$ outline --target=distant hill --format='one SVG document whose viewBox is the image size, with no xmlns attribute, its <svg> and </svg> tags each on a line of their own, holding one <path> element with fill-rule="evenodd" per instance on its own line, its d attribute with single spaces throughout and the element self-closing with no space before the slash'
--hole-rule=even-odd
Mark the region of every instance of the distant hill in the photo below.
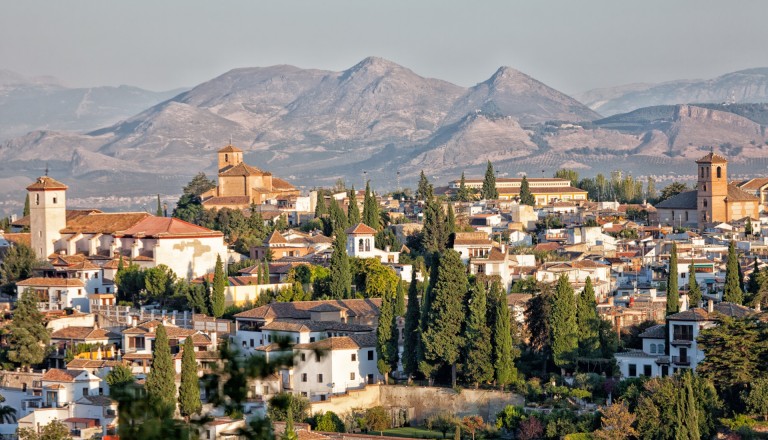
<svg viewBox="0 0 768 440">
<path fill-rule="evenodd" d="M 636 84 L 590 90 L 575 97 L 595 111 L 607 116 L 631 111 L 640 108 L 672 104 L 709 103 L 759 103 L 768 102 L 768 68 L 755 68 L 729 73 L 709 80 L 681 80 L 655 84 Z"/>
</svg>

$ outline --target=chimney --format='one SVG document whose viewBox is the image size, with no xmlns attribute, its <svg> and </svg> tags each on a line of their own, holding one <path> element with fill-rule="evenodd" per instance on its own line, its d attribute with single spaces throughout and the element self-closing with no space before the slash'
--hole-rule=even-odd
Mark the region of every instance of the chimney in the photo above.
<svg viewBox="0 0 768 440">
<path fill-rule="evenodd" d="M 139 316 L 134 314 L 135 315 L 131 315 L 131 325 L 132 327 L 136 327 L 138 326 Z"/>
<path fill-rule="evenodd" d="M 713 313 L 714 309 L 714 307 L 713 309 L 714 304 L 713 300 L 709 299 L 707 303 L 707 309 L 708 313 Z"/>
<path fill-rule="evenodd" d="M 211 344 L 215 350 L 218 346 L 218 341 L 217 332 L 215 331 L 210 331 L 209 334 L 209 336 L 211 340 Z"/>
</svg>

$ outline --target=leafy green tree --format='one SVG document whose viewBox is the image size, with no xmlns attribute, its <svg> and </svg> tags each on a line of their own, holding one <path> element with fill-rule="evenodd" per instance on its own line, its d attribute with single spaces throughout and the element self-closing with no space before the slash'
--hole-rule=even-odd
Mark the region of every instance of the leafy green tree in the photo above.
<svg viewBox="0 0 768 440">
<path fill-rule="evenodd" d="M 356 196 L 356 192 L 353 185 L 348 194 L 349 203 L 347 215 L 348 219 L 348 223 L 351 225 L 355 225 L 361 222 L 361 215 L 357 201 Z"/>
<path fill-rule="evenodd" d="M 466 315 L 464 305 L 468 282 L 464 266 L 458 253 L 453 250 L 447 250 L 441 257 L 438 264 L 437 273 L 434 279 L 434 286 L 431 290 L 431 299 L 426 316 L 425 330 L 422 335 L 425 361 L 430 364 L 436 369 L 445 365 L 452 366 L 452 381 L 455 386 L 456 379 L 456 364 L 464 343 L 461 333 L 462 324 Z"/>
<path fill-rule="evenodd" d="M 762 416 L 764 420 L 768 421 L 768 378 L 761 378 L 751 382 L 749 392 L 745 393 L 744 400 L 749 410 L 753 414 Z"/>
<path fill-rule="evenodd" d="M 320 218 L 328 213 L 326 204 L 325 199 L 324 191 L 318 188 L 317 193 L 315 212 L 315 217 Z"/>
<path fill-rule="evenodd" d="M 600 348 L 599 329 L 600 319 L 597 315 L 597 307 L 595 294 L 591 279 L 587 277 L 584 288 L 579 295 L 576 309 L 578 333 L 579 355 L 583 357 L 593 358 L 601 355 Z"/>
<path fill-rule="evenodd" d="M 135 383 L 135 378 L 130 368 L 122 364 L 118 364 L 111 369 L 105 378 L 105 380 L 110 387 L 110 388 L 114 389 L 118 387 L 123 386 L 129 385 Z"/>
<path fill-rule="evenodd" d="M 702 300 L 702 294 L 701 289 L 696 279 L 695 265 L 692 259 L 689 268 L 689 284 L 688 295 L 689 303 L 690 307 L 695 307 L 699 306 Z"/>
<path fill-rule="evenodd" d="M 26 279 L 32 276 L 33 270 L 40 265 L 33 250 L 29 247 L 23 244 L 17 244 L 8 248 L 0 265 L 0 284 L 4 292 L 8 294 L 12 294 L 16 292 L 16 282 Z"/>
<path fill-rule="evenodd" d="M 339 299 L 350 298 L 352 293 L 351 285 L 352 279 L 352 275 L 350 269 L 350 264 L 346 249 L 346 235 L 340 230 L 336 235 L 333 244 L 333 252 L 330 259 L 330 276 L 329 293 L 332 298 Z"/>
<path fill-rule="evenodd" d="M 496 427 L 511 433 L 515 432 L 518 428 L 520 424 L 526 417 L 524 408 L 519 406 L 506 405 L 503 410 L 496 415 Z"/>
<path fill-rule="evenodd" d="M 228 282 L 228 280 L 225 274 L 222 261 L 220 255 L 217 255 L 216 265 L 215 267 L 212 285 L 211 298 L 211 311 L 214 317 L 218 318 L 222 316 L 225 310 L 225 292 Z"/>
<path fill-rule="evenodd" d="M 368 431 L 376 431 L 380 432 L 389 428 L 390 418 L 384 407 L 380 406 L 376 406 L 365 410 L 364 421 L 365 426 Z"/>
<path fill-rule="evenodd" d="M 503 389 L 507 385 L 514 382 L 517 377 L 517 371 L 514 362 L 520 351 L 513 345 L 512 330 L 512 321 L 506 299 L 506 295 L 499 280 L 495 280 L 491 285 L 491 289 L 489 294 L 489 298 L 493 298 L 493 324 L 491 338 L 493 349 L 493 374 L 496 384 Z"/>
<path fill-rule="evenodd" d="M 429 253 L 442 252 L 446 249 L 448 242 L 447 222 L 445 220 L 445 215 L 441 203 L 433 197 L 428 200 L 424 210 L 424 217 L 422 233 L 422 245 L 425 251 Z"/>
<path fill-rule="evenodd" d="M 380 226 L 380 216 L 378 202 L 376 201 L 376 197 L 370 187 L 370 182 L 366 182 L 366 186 L 362 218 L 363 223 L 376 230 L 378 230 Z"/>
<path fill-rule="evenodd" d="M 418 357 L 419 347 L 421 343 L 420 332 L 420 315 L 421 315 L 419 302 L 417 281 L 414 273 L 409 287 L 407 307 L 406 309 L 403 336 L 403 360 L 402 358 L 403 369 L 410 379 L 418 370 Z"/>
<path fill-rule="evenodd" d="M 310 404 L 308 400 L 302 397 L 283 392 L 275 395 L 268 401 L 267 414 L 270 419 L 274 421 L 288 421 L 288 409 L 290 408 L 293 417 L 299 420 L 304 420 L 309 416 Z"/>
<path fill-rule="evenodd" d="M 490 382 L 494 375 L 491 335 L 491 331 L 487 324 L 486 314 L 487 300 L 484 282 L 475 282 L 470 290 L 469 307 L 469 314 L 464 331 L 463 338 L 466 344 L 463 351 L 464 364 L 462 370 L 467 381 L 475 384 L 476 389 L 480 383 Z"/>
<path fill-rule="evenodd" d="M 398 280 L 396 291 L 395 312 L 395 316 L 402 317 L 404 318 L 406 313 L 405 292 L 405 282 L 401 280 Z"/>
<path fill-rule="evenodd" d="M 636 417 L 629 410 L 626 404 L 622 402 L 616 402 L 602 409 L 601 416 L 601 428 L 594 433 L 595 438 L 603 440 L 622 440 L 635 437 L 637 433 L 633 426 Z"/>
<path fill-rule="evenodd" d="M 19 428 L 17 433 L 19 440 L 66 440 L 71 439 L 70 431 L 66 424 L 58 419 L 55 419 L 44 425 L 38 428 Z"/>
<path fill-rule="evenodd" d="M 430 198 L 432 193 L 431 186 L 428 181 L 423 170 L 421 170 L 416 195 L 417 200 L 421 200 L 425 201 Z"/>
<path fill-rule="evenodd" d="M 469 189 L 466 185 L 466 181 L 464 172 L 462 172 L 458 191 L 457 192 L 457 197 L 458 201 L 465 202 L 469 202 L 471 197 Z"/>
<path fill-rule="evenodd" d="M 145 289 L 150 296 L 158 301 L 163 305 L 169 297 L 173 295 L 174 291 L 173 287 L 176 281 L 176 276 L 168 266 L 161 264 L 155 267 L 146 269 L 144 272 L 144 279 Z"/>
<path fill-rule="evenodd" d="M 25 369 L 43 362 L 45 358 L 47 348 L 50 343 L 50 335 L 44 324 L 43 315 L 38 311 L 35 293 L 29 289 L 24 289 L 13 313 L 13 318 L 7 327 L 8 355 L 9 360 Z"/>
<path fill-rule="evenodd" d="M 152 365 L 149 373 L 147 377 L 145 387 L 149 401 L 163 407 L 175 410 L 176 404 L 175 370 L 166 329 L 163 324 L 159 324 L 155 331 L 155 341 L 152 356 Z"/>
<path fill-rule="evenodd" d="M 324 413 L 319 413 L 314 415 L 310 421 L 312 426 L 315 431 L 326 432 L 345 432 L 345 427 L 343 422 L 338 415 L 331 411 L 327 411 Z"/>
<path fill-rule="evenodd" d="M 536 295 L 535 295 L 528 301 L 524 314 L 526 326 L 529 334 L 529 345 L 535 353 L 542 355 L 544 368 L 552 350 L 552 338 L 551 319 L 553 298 L 553 292 L 549 289 L 544 289 Z"/>
<path fill-rule="evenodd" d="M 28 196 L 26 197 L 25 198 L 25 202 L 24 204 L 22 216 L 25 217 L 31 216 L 30 215 L 30 197 Z"/>
<path fill-rule="evenodd" d="M 492 163 L 488 159 L 487 166 L 481 191 L 481 195 L 483 199 L 487 200 L 498 199 L 498 191 L 496 187 L 496 178 Z"/>
<path fill-rule="evenodd" d="M 211 313 L 208 307 L 207 292 L 203 284 L 189 284 L 185 293 L 186 295 L 188 304 L 193 312 L 208 315 Z"/>
<path fill-rule="evenodd" d="M 578 330 L 576 318 L 576 306 L 573 288 L 572 288 L 566 275 L 562 275 L 558 280 L 552 301 L 551 328 L 552 352 L 555 364 L 563 370 L 572 367 L 575 360 L 578 349 Z"/>
<path fill-rule="evenodd" d="M 118 266 L 117 272 L 115 276 L 115 282 L 118 294 L 118 300 L 125 301 L 131 301 L 135 304 L 139 304 L 145 297 L 145 283 L 144 279 L 145 271 L 141 269 L 138 265 L 131 263 L 124 267 L 121 256 Z"/>
<path fill-rule="evenodd" d="M 742 305 L 744 297 L 741 285 L 742 282 L 739 278 L 740 267 L 734 241 L 730 241 L 726 267 L 726 275 L 723 299 L 724 301 Z"/>
<path fill-rule="evenodd" d="M 535 206 L 535 199 L 530 189 L 530 186 L 526 176 L 523 176 L 520 189 L 520 204 L 532 206 Z"/>
<path fill-rule="evenodd" d="M 453 205 L 449 203 L 448 205 L 446 217 L 446 227 L 445 231 L 446 239 L 451 243 L 447 243 L 451 245 L 453 241 L 452 237 L 454 233 L 455 235 L 456 229 L 456 219 L 454 210 Z"/>
<path fill-rule="evenodd" d="M 556 178 L 568 180 L 570 181 L 571 186 L 576 187 L 579 181 L 579 177 L 578 173 L 574 170 L 570 169 L 559 169 L 554 173 L 554 177 Z"/>
<path fill-rule="evenodd" d="M 745 224 L 745 228 L 744 232 L 746 236 L 754 235 L 753 234 L 753 227 L 750 216 L 749 218 L 748 216 Z"/>
<path fill-rule="evenodd" d="M 688 190 L 687 185 L 679 182 L 673 182 L 662 189 L 662 191 L 658 201 L 659 202 L 666 200 Z"/>
<path fill-rule="evenodd" d="M 194 414 L 199 414 L 202 409 L 202 403 L 200 399 L 200 389 L 198 375 L 197 376 L 198 367 L 195 358 L 194 345 L 191 337 L 186 337 L 183 347 L 181 371 L 181 381 L 179 389 L 179 394 L 178 401 L 180 414 L 187 419 Z"/>
<path fill-rule="evenodd" d="M 347 227 L 349 226 L 347 217 L 335 198 L 331 198 L 329 213 L 328 217 L 324 221 L 324 233 L 329 236 L 337 235 L 344 232 Z"/>
<path fill-rule="evenodd" d="M 283 433 L 280 438 L 282 440 L 298 440 L 298 436 L 296 432 L 294 427 L 292 410 L 290 406 L 287 409 L 287 416 L 286 425 Z"/>
<path fill-rule="evenodd" d="M 679 295 L 678 280 L 677 257 L 677 247 L 676 243 L 673 243 L 669 261 L 669 270 L 667 282 L 666 303 L 666 311 L 667 315 L 673 314 L 679 312 Z"/>
</svg>

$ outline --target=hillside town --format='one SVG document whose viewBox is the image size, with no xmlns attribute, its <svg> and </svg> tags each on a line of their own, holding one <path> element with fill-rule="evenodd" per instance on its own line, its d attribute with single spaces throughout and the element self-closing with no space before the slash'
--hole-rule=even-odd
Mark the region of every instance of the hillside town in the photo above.
<svg viewBox="0 0 768 440">
<path fill-rule="evenodd" d="M 730 179 L 729 158 L 711 151 L 690 164 L 695 186 L 675 182 L 657 191 L 653 183 L 617 173 L 582 179 L 575 170 L 561 169 L 552 177 L 498 177 L 490 160 L 485 176 L 460 176 L 439 187 L 422 172 L 418 187 L 385 192 L 340 181 L 335 186 L 301 190 L 287 180 L 245 163 L 242 149 L 230 144 L 216 151 L 217 177 L 213 180 L 200 172 L 186 185 L 175 207 L 158 206 L 153 212 L 120 212 L 68 207 L 68 184 L 47 173 L 26 185 L 25 211 L 0 222 L 0 309 L 0 434 L 1 438 L 58 439 L 177 438 L 280 438 L 284 439 L 463 438 L 755 438 L 768 430 L 768 259 L 768 178 Z"/>
</svg>

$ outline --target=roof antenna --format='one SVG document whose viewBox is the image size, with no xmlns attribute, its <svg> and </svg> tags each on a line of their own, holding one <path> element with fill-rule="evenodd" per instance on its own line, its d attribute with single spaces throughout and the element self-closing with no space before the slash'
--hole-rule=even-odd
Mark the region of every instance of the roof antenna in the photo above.
<svg viewBox="0 0 768 440">
<path fill-rule="evenodd" d="M 47 178 L 49 174 L 49 169 L 48 162 L 46 162 L 45 175 Z"/>
</svg>

